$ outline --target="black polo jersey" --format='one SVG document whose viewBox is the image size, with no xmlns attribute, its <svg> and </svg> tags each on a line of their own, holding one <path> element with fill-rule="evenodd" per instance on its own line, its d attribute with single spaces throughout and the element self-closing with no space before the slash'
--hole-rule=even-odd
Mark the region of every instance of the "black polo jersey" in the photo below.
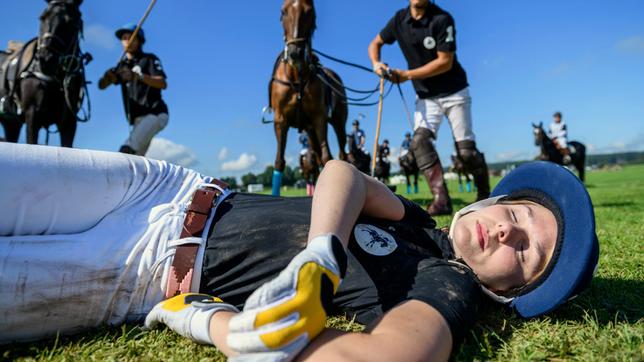
<svg viewBox="0 0 644 362">
<path fill-rule="evenodd" d="M 356 222 L 349 244 L 347 274 L 334 298 L 335 314 L 345 314 L 361 323 L 368 324 L 402 302 L 413 299 L 428 303 L 440 312 L 449 326 L 456 345 L 477 319 L 482 293 L 476 278 L 468 268 L 448 261 L 453 255 L 450 243 L 443 231 L 433 229 L 435 222 L 417 205 L 403 199 L 407 210 L 404 219 L 399 222 L 363 217 Z M 240 308 L 251 293 L 263 284 L 277 276 L 306 245 L 310 219 L 311 198 L 285 198 L 246 194 L 233 194 L 220 205 L 211 228 L 204 255 L 200 292 L 217 296 Z"/>
<path fill-rule="evenodd" d="M 161 89 L 151 87 L 139 80 L 133 79 L 132 81 L 124 82 L 118 81 L 117 84 L 121 84 L 122 95 L 126 114 L 130 123 L 133 123 L 135 118 L 149 114 L 153 114 L 168 113 L 168 108 L 161 96 Z M 125 67 L 131 70 L 136 67 L 140 68 L 143 74 L 166 77 L 159 59 L 157 56 L 151 53 L 144 53 L 140 52 L 131 59 L 126 59 L 120 62 L 116 69 L 121 69 Z"/>
<path fill-rule="evenodd" d="M 412 18 L 409 7 L 399 10 L 381 31 L 380 36 L 386 44 L 391 44 L 397 41 L 407 61 L 409 69 L 414 69 L 422 66 L 436 59 L 438 52 L 456 52 L 456 31 L 453 18 L 450 14 L 437 6 L 430 3 L 424 16 L 419 21 Z M 423 80 L 413 80 L 414 87 L 419 97 L 424 98 L 444 97 L 455 93 L 468 86 L 466 74 L 455 54 L 452 67 L 449 71 Z"/>
</svg>

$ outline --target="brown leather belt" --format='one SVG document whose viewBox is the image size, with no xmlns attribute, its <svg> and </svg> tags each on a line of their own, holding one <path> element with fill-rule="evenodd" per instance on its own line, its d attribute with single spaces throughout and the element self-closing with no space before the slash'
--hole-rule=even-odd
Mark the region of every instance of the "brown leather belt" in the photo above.
<svg viewBox="0 0 644 362">
<path fill-rule="evenodd" d="M 199 244 L 184 244 L 177 247 L 168 275 L 165 298 L 170 298 L 177 295 L 190 292 L 191 285 L 194 272 L 194 267 L 197 253 L 199 248 Z M 195 237 L 202 237 L 211 210 L 216 200 L 222 193 L 219 189 L 212 187 L 205 186 L 194 192 L 190 205 L 187 209 L 180 238 Z M 214 184 L 224 189 L 229 188 L 227 183 L 214 179 L 210 183 Z"/>
</svg>

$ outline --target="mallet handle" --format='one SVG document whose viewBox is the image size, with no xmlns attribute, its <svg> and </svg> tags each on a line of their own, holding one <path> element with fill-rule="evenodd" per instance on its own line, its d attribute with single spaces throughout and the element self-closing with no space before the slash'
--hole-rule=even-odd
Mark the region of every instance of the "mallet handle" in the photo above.
<svg viewBox="0 0 644 362">
<path fill-rule="evenodd" d="M 384 95 L 384 81 L 385 81 L 384 77 L 380 77 L 379 90 L 379 96 L 378 111 L 375 138 L 373 149 L 373 154 L 371 172 L 371 176 L 374 177 L 375 173 L 378 145 L 379 138 L 381 125 L 383 105 Z"/>
</svg>

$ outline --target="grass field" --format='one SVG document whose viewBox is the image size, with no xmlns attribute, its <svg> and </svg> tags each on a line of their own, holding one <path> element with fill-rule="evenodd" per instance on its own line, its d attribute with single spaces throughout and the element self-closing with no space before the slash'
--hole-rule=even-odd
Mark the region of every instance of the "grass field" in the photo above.
<svg viewBox="0 0 644 362">
<path fill-rule="evenodd" d="M 599 269 L 590 289 L 549 316 L 527 321 L 522 320 L 505 311 L 493 311 L 481 320 L 458 351 L 452 355 L 454 360 L 595 360 L 644 361 L 644 164 L 618 170 L 593 172 L 587 175 L 587 186 L 594 202 L 601 252 Z M 7 360 L 191 360 L 225 360 L 224 356 L 214 348 L 194 344 L 166 329 L 144 331 L 136 326 L 123 326 L 95 331 L 84 335 L 54 339 L 38 343 L 0 346 L 1 358 Z M 450 183 L 450 190 L 456 209 L 474 200 L 474 194 L 457 193 L 456 183 Z M 363 327 L 343 318 L 330 318 L 327 325 L 341 329 L 357 331 Z M 423 205 L 428 202 L 427 186 L 421 182 L 421 193 L 409 197 Z M 449 225 L 449 217 L 439 217 L 439 225 Z M 287 194 L 303 193 L 302 189 L 287 192 Z"/>
</svg>

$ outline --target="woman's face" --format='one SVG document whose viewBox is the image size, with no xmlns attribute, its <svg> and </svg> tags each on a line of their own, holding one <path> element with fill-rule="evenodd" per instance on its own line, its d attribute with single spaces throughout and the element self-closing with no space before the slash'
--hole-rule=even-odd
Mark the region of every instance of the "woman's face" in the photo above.
<svg viewBox="0 0 644 362">
<path fill-rule="evenodd" d="M 533 202 L 518 202 L 509 204 L 496 204 L 462 216 L 456 223 L 452 237 L 456 255 L 464 260 L 474 271 L 485 286 L 494 291 L 500 292 L 525 285 L 533 281 L 541 274 L 551 257 L 556 243 L 557 233 L 557 225 L 555 217 L 547 208 Z"/>
</svg>

